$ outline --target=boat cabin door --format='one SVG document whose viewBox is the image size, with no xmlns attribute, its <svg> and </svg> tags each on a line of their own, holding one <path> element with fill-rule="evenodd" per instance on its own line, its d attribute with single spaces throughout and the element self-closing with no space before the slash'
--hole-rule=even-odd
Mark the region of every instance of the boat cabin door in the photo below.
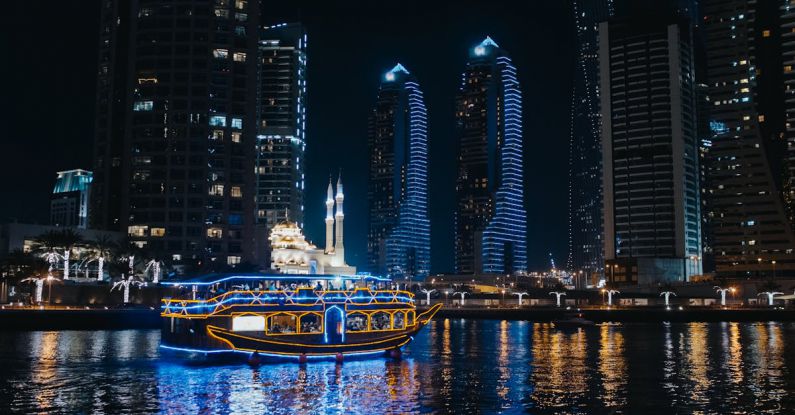
<svg viewBox="0 0 795 415">
<path fill-rule="evenodd" d="M 324 339 L 326 344 L 340 344 L 344 342 L 345 320 L 345 311 L 341 306 L 335 305 L 327 308 L 325 312 Z"/>
</svg>

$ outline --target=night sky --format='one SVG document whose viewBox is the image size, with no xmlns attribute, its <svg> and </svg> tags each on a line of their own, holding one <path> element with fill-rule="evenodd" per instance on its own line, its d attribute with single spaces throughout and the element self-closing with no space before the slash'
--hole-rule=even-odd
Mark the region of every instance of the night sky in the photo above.
<svg viewBox="0 0 795 415">
<path fill-rule="evenodd" d="M 574 59 L 574 30 L 569 1 L 458 1 L 449 3 L 413 1 L 371 2 L 264 1 L 265 23 L 302 21 L 309 32 L 309 76 L 307 204 L 306 225 L 309 238 L 322 245 L 325 189 L 329 174 L 342 168 L 346 199 L 346 244 L 349 263 L 364 266 L 366 229 L 367 120 L 382 75 L 399 61 L 417 76 L 425 95 L 429 120 L 432 253 L 432 272 L 453 271 L 453 225 L 455 164 L 454 99 L 469 50 L 488 34 L 509 53 L 516 65 L 524 97 L 525 176 L 528 218 L 528 246 L 530 269 L 546 268 L 550 251 L 558 264 L 565 264 L 568 235 L 567 202 L 569 115 Z M 45 223 L 48 217 L 48 199 L 57 170 L 91 167 L 94 106 L 99 24 L 99 0 L 62 2 L 9 2 L 0 18 L 3 26 L 2 93 L 0 117 L 3 127 L 0 137 L 0 174 L 5 180 L 0 220 Z"/>
</svg>

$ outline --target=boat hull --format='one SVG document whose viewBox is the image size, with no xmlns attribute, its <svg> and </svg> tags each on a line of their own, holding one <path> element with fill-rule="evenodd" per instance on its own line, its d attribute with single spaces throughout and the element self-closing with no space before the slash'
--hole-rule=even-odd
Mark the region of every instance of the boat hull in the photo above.
<svg viewBox="0 0 795 415">
<path fill-rule="evenodd" d="M 341 342 L 329 343 L 328 339 L 323 333 L 291 335 L 270 335 L 260 332 L 234 331 L 222 326 L 224 319 L 220 318 L 196 319 L 178 319 L 181 326 L 180 330 L 173 330 L 175 317 L 164 318 L 162 349 L 190 358 L 212 358 L 243 353 L 249 355 L 256 353 L 265 357 L 336 357 L 341 354 L 346 356 L 373 354 L 399 350 L 410 342 L 413 338 L 432 318 L 442 305 L 438 304 L 417 317 L 415 324 L 402 330 L 393 330 L 362 332 L 346 332 Z"/>
</svg>

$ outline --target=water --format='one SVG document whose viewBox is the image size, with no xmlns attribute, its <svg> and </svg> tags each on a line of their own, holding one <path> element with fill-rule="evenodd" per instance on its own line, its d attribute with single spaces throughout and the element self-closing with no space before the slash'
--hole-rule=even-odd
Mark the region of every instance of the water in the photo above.
<svg viewBox="0 0 795 415">
<path fill-rule="evenodd" d="M 455 319 L 435 321 L 418 335 L 402 362 L 383 359 L 348 361 L 339 366 L 331 362 L 314 362 L 304 366 L 292 363 L 265 365 L 255 369 L 245 365 L 196 366 L 159 358 L 159 331 L 0 332 L 0 413 L 177 413 L 368 414 L 391 413 L 528 413 L 551 414 L 589 413 L 795 413 L 795 323 L 720 323 L 603 325 L 579 331 L 559 331 L 546 324 Z"/>
</svg>

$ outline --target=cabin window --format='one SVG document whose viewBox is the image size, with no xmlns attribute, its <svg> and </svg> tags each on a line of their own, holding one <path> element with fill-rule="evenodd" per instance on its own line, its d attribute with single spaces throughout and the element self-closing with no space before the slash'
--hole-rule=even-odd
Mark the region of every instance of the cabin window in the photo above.
<svg viewBox="0 0 795 415">
<path fill-rule="evenodd" d="M 376 312 L 371 316 L 371 320 L 370 329 L 373 330 L 387 330 L 391 329 L 390 318 L 389 313 L 385 312 Z"/>
<path fill-rule="evenodd" d="M 346 319 L 346 331 L 350 332 L 361 331 L 366 330 L 367 326 L 367 315 L 360 313 L 353 314 L 349 314 Z"/>
<path fill-rule="evenodd" d="M 270 317 L 269 320 L 268 332 L 272 334 L 292 334 L 296 333 L 297 321 L 296 316 L 287 314 L 278 314 Z"/>
<path fill-rule="evenodd" d="M 405 313 L 401 311 L 399 311 L 394 314 L 393 319 L 393 328 L 396 329 L 404 329 L 405 327 Z"/>
<path fill-rule="evenodd" d="M 306 314 L 300 317 L 300 333 L 320 333 L 322 326 L 322 316 L 315 314 Z"/>
<path fill-rule="evenodd" d="M 415 312 L 413 311 L 409 311 L 407 314 L 407 325 L 414 325 L 415 323 Z"/>
<path fill-rule="evenodd" d="M 232 323 L 232 331 L 265 331 L 265 319 L 263 316 L 253 315 L 243 315 L 234 317 Z"/>
</svg>

